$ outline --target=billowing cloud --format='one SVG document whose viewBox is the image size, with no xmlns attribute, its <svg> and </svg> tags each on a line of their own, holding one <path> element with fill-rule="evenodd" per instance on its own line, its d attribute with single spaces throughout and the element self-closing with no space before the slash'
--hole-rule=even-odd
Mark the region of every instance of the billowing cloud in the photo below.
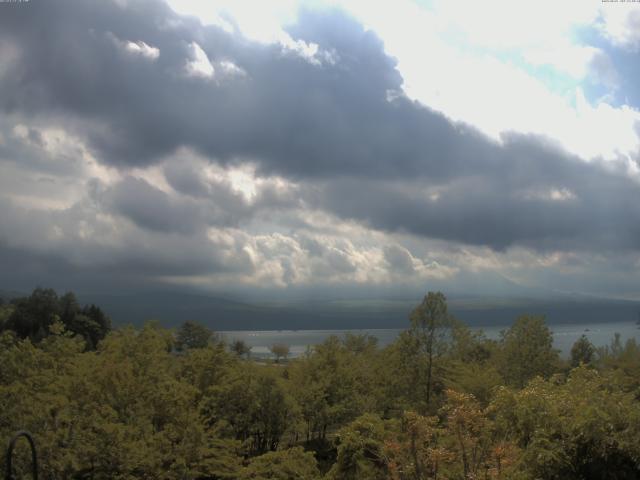
<svg viewBox="0 0 640 480">
<path fill-rule="evenodd" d="M 380 35 L 349 14 L 335 8 L 305 9 L 272 41 L 253 38 L 231 21 L 202 25 L 198 19 L 179 15 L 159 0 L 90 3 L 66 0 L 55 2 L 34 1 L 18 5 L 0 5 L 0 110 L 3 114 L 0 159 L 2 194 L 0 248 L 29 264 L 48 265 L 82 276 L 117 279 L 128 274 L 150 284 L 167 282 L 213 289 L 240 286 L 382 285 L 396 283 L 450 285 L 480 271 L 494 272 L 496 284 L 528 284 L 549 269 L 559 279 L 590 271 L 588 258 L 598 253 L 612 270 L 621 255 L 635 260 L 640 254 L 640 195 L 638 109 L 631 106 L 592 105 L 576 92 L 577 116 L 568 115 L 565 103 L 547 112 L 549 121 L 587 127 L 557 139 L 517 124 L 509 131 L 488 128 L 466 117 L 468 109 L 429 103 L 444 78 L 459 86 L 469 84 L 474 97 L 489 89 L 481 67 L 493 62 L 454 55 L 446 65 L 434 57 L 434 67 L 424 75 L 405 75 L 426 85 L 422 93 L 408 92 L 401 59 L 393 58 Z M 620 73 L 609 54 L 596 46 L 550 51 L 533 33 L 521 39 L 529 66 L 564 68 L 573 81 L 592 81 L 614 90 L 621 88 Z M 489 30 L 471 32 L 488 47 L 496 48 Z M 545 93 L 541 83 L 527 77 L 517 85 Z M 604 132 L 594 135 L 606 120 L 625 127 Z M 498 69 L 518 79 L 523 73 L 501 63 Z M 564 64 L 565 55 L 579 52 L 576 63 Z M 505 105 L 522 93 L 505 91 Z M 556 100 L 541 93 L 545 108 Z M 37 275 L 22 271 L 25 280 Z M 492 111 L 489 104 L 477 112 Z"/>
<path fill-rule="evenodd" d="M 640 49 L 640 7 L 629 1 L 626 5 L 614 6 L 602 10 L 603 14 L 599 26 L 604 36 L 611 41 L 614 45 L 631 50 L 636 50 Z"/>
</svg>

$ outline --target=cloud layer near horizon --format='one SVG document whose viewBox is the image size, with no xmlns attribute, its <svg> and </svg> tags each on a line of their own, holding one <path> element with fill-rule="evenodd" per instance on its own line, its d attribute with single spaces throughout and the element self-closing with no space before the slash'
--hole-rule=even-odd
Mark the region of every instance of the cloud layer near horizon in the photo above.
<svg viewBox="0 0 640 480">
<path fill-rule="evenodd" d="M 178 15 L 162 2 L 149 0 L 90 3 L 66 0 L 0 6 L 0 111 L 1 255 L 10 267 L 0 277 L 3 287 L 21 287 L 50 281 L 67 288 L 140 288 L 169 283 L 209 289 L 243 288 L 409 285 L 419 291 L 429 286 L 519 292 L 527 285 L 610 294 L 635 295 L 640 248 L 640 192 L 637 155 L 620 154 L 618 159 L 581 158 L 550 138 L 512 131 L 490 139 L 472 125 L 455 121 L 406 95 L 396 60 L 387 54 L 381 38 L 354 18 L 337 9 L 302 10 L 288 30 L 288 42 L 263 43 L 248 39 L 235 28 L 201 24 L 197 19 Z M 488 285 L 478 286 L 473 278 L 485 273 Z M 449 72 L 473 80 L 474 72 Z"/>
</svg>

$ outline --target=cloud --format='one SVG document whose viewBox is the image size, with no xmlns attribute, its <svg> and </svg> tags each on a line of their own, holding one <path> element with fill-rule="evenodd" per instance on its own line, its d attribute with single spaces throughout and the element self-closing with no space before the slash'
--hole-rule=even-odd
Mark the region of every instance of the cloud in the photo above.
<svg viewBox="0 0 640 480">
<path fill-rule="evenodd" d="M 634 205 L 640 198 L 637 180 L 630 178 L 624 168 L 611 169 L 596 163 L 590 164 L 567 154 L 543 139 L 512 134 L 485 160 L 469 151 L 469 157 L 483 167 L 482 172 L 471 168 L 441 179 L 394 182 L 379 180 L 335 180 L 326 184 L 319 202 L 337 215 L 365 222 L 373 228 L 443 239 L 474 245 L 484 245 L 500 251 L 518 245 L 539 250 L 558 249 L 625 249 L 637 251 L 639 247 L 637 225 L 640 213 Z"/>
<path fill-rule="evenodd" d="M 0 173 L 6 207 L 0 211 L 4 228 L 1 247 L 37 262 L 94 276 L 104 269 L 116 275 L 134 271 L 153 282 L 183 282 L 200 285 L 380 285 L 403 278 L 416 282 L 451 280 L 462 271 L 509 269 L 515 251 L 524 250 L 538 260 L 599 252 L 635 256 L 640 250 L 640 177 L 633 155 L 638 153 L 638 131 L 630 127 L 640 116 L 633 107 L 614 108 L 604 102 L 593 106 L 577 94 L 578 121 L 537 82 L 499 62 L 494 72 L 505 72 L 505 81 L 518 78 L 518 89 L 493 88 L 482 67 L 496 61 L 453 56 L 446 70 L 437 62 L 421 77 L 428 92 L 446 81 L 454 86 L 445 97 L 459 96 L 459 115 L 436 111 L 443 105 L 425 105 L 433 96 L 409 96 L 399 61 L 389 55 L 379 35 L 339 9 L 305 10 L 273 41 L 256 40 L 235 27 L 202 24 L 195 18 L 177 15 L 161 1 L 91 3 L 63 0 L 59 2 L 30 2 L 25 8 L 6 10 L 0 18 L 0 51 L 0 91 L 12 92 L 0 98 L 5 126 L 0 143 Z M 609 57 L 598 49 L 586 49 L 569 73 L 579 77 L 596 75 L 600 83 L 617 84 L 616 70 Z M 541 119 L 572 131 L 574 148 L 544 136 L 522 133 L 537 129 L 516 121 L 538 112 Z M 502 110 L 490 137 L 472 125 L 466 113 Z M 565 52 L 549 58 L 543 44 L 533 63 L 561 65 Z M 540 110 L 528 111 L 519 100 L 526 89 Z M 604 122 L 624 126 L 614 135 L 599 130 Z M 515 133 L 502 131 L 513 110 Z M 473 33 L 490 44 L 496 40 L 485 30 Z M 502 101 L 482 93 L 501 91 Z M 526 44 L 538 38 L 524 36 L 520 40 Z"/>
<path fill-rule="evenodd" d="M 620 5 L 604 5 L 602 9 L 602 13 L 600 21 L 600 29 L 604 36 L 615 46 L 636 51 L 640 48 L 640 6 L 636 5 L 632 2 L 627 2 L 626 4 Z"/>
<path fill-rule="evenodd" d="M 204 223 L 201 217 L 204 213 L 196 205 L 185 202 L 174 201 L 164 192 L 150 185 L 143 180 L 132 177 L 126 177 L 108 192 L 106 200 L 114 211 L 125 216 L 142 227 L 157 231 L 174 231 L 184 233 L 193 233 Z"/>
<path fill-rule="evenodd" d="M 112 40 L 115 45 L 128 55 L 137 56 L 152 61 L 157 60 L 160 54 L 160 50 L 147 44 L 143 41 L 123 41 L 110 32 L 106 32 L 106 36 Z"/>
<path fill-rule="evenodd" d="M 394 245 L 389 245 L 384 248 L 384 258 L 389 265 L 391 270 L 399 273 L 410 274 L 414 272 L 413 258 L 408 250 L 400 246 Z"/>
<path fill-rule="evenodd" d="M 211 78 L 213 77 L 215 71 L 209 60 L 207 55 L 201 47 L 197 43 L 193 42 L 190 45 L 192 59 L 186 63 L 186 71 L 188 75 L 196 77 Z"/>
</svg>

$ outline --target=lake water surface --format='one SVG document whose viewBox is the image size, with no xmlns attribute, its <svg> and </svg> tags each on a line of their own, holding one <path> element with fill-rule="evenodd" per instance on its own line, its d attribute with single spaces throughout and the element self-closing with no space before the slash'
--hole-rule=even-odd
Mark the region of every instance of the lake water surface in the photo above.
<svg viewBox="0 0 640 480">
<path fill-rule="evenodd" d="M 251 355 L 255 357 L 271 357 L 269 347 L 277 343 L 283 343 L 290 346 L 290 357 L 297 357 L 305 353 L 308 347 L 321 343 L 332 335 L 341 337 L 348 332 L 355 334 L 368 334 L 377 338 L 379 347 L 383 347 L 394 341 L 403 329 L 359 329 L 357 330 L 281 330 L 259 331 L 228 331 L 220 332 L 224 340 L 229 343 L 234 340 L 242 340 L 251 347 Z M 596 346 L 610 345 L 615 333 L 619 333 L 623 342 L 631 338 L 640 339 L 640 330 L 635 322 L 620 322 L 604 323 L 584 324 L 555 324 L 549 326 L 553 334 L 555 348 L 560 349 L 562 356 L 568 356 L 573 343 L 583 334 Z M 488 326 L 484 327 L 473 327 L 472 330 L 482 330 L 488 338 L 495 339 L 499 338 L 500 331 L 507 327 L 501 326 Z"/>
</svg>

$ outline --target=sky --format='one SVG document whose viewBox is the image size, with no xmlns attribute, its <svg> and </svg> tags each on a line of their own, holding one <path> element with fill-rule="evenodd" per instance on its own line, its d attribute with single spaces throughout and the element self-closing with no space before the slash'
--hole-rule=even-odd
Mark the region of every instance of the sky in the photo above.
<svg viewBox="0 0 640 480">
<path fill-rule="evenodd" d="M 377 297 L 406 295 L 433 290 L 473 295 L 518 295 L 564 293 L 640 300 L 640 39 L 640 3 L 592 0 L 536 1 L 316 1 L 76 0 L 0 2 L 0 290 L 28 290 L 40 285 L 71 291 L 139 292 L 157 289 L 279 297 L 317 293 Z"/>
</svg>

